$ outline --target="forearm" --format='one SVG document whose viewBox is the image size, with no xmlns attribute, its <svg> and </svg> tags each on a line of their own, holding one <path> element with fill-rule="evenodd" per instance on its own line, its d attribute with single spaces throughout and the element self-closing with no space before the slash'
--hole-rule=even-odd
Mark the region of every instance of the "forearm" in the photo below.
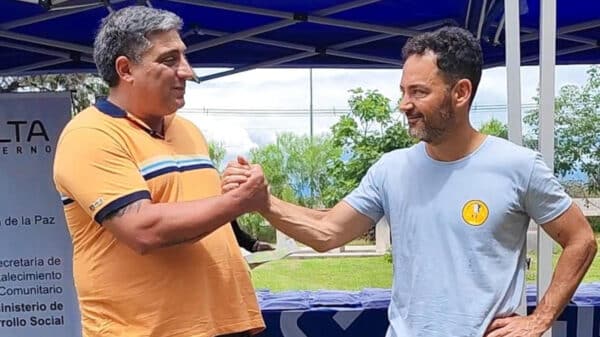
<svg viewBox="0 0 600 337">
<path fill-rule="evenodd" d="M 580 241 L 565 246 L 556 266 L 551 283 L 549 287 L 533 314 L 537 322 L 548 330 L 570 300 L 589 267 L 596 253 L 596 246 L 595 241 L 585 240 Z"/>
<path fill-rule="evenodd" d="M 147 201 L 135 209 L 124 210 L 121 214 L 114 215 L 107 221 L 106 226 L 110 228 L 111 222 L 115 224 L 112 229 L 116 236 L 137 251 L 142 254 L 161 248 L 187 242 L 196 241 L 212 232 L 219 227 L 245 212 L 242 204 L 230 195 L 223 195 L 194 201 L 170 203 L 151 203 Z M 135 207 L 135 203 L 129 206 Z"/>
<path fill-rule="evenodd" d="M 231 198 L 225 195 L 198 200 L 183 202 L 160 204 L 155 204 L 156 222 L 150 224 L 161 241 L 167 244 L 174 242 L 192 240 L 198 237 L 205 236 L 219 227 L 240 215 L 244 212 L 243 208 Z"/>
<path fill-rule="evenodd" d="M 335 242 L 336 237 L 335 232 L 324 220 L 327 213 L 306 208 L 288 203 L 271 196 L 269 209 L 261 213 L 272 225 L 285 234 L 305 244 L 318 251 L 322 252 L 334 248 L 339 245 Z"/>
</svg>

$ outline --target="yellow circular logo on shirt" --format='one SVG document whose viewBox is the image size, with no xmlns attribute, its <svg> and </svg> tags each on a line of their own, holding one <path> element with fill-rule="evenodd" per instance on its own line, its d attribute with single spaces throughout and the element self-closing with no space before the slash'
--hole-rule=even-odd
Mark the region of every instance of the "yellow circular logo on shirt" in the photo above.
<svg viewBox="0 0 600 337">
<path fill-rule="evenodd" d="M 479 200 L 470 200 L 463 206 L 462 213 L 463 220 L 468 224 L 474 226 L 480 226 L 486 221 L 489 214 L 489 210 L 487 206 L 483 201 Z"/>
</svg>

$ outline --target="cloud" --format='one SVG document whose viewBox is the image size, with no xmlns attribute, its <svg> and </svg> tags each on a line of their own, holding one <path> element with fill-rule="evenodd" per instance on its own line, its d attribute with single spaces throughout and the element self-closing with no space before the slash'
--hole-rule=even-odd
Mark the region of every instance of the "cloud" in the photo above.
<svg viewBox="0 0 600 337">
<path fill-rule="evenodd" d="M 187 91 L 186 98 L 187 102 L 186 109 L 218 108 L 239 109 L 310 109 L 310 84 L 309 69 L 257 69 L 195 84 L 190 82 Z M 376 89 L 394 101 L 400 96 L 398 87 L 401 71 L 396 69 L 392 70 L 340 69 L 313 69 L 313 109 L 331 108 L 346 109 L 349 96 L 349 90 L 359 87 L 366 89 Z M 199 77 L 214 72 L 213 70 L 197 70 Z"/>
<path fill-rule="evenodd" d="M 482 76 L 477 92 L 474 103 L 474 105 L 505 104 L 506 104 L 506 68 L 493 68 L 484 70 Z"/>
<path fill-rule="evenodd" d="M 309 107 L 309 74 L 307 69 L 257 69 L 207 81 L 199 84 L 190 83 L 187 89 L 186 97 L 187 103 L 186 108 L 202 108 L 206 107 L 236 109 L 307 108 Z M 202 77 L 203 73 L 198 71 L 198 75 Z"/>
<path fill-rule="evenodd" d="M 480 105 L 491 104 L 506 104 L 507 100 L 506 90 L 507 90 L 506 68 L 502 67 L 487 69 L 483 71 L 482 78 L 479 87 L 475 103 Z M 586 65 L 572 65 L 568 66 L 557 66 L 555 73 L 555 94 L 558 94 L 560 88 L 565 85 L 569 84 L 582 85 L 586 81 L 586 70 L 590 67 Z M 537 90 L 539 86 L 539 68 L 536 66 L 526 66 L 521 68 L 521 77 L 520 81 L 521 87 L 521 100 L 523 104 L 533 103 L 533 97 L 537 97 Z"/>
<path fill-rule="evenodd" d="M 310 124 L 308 111 L 310 106 L 309 69 L 257 69 L 212 80 L 198 84 L 190 83 L 186 93 L 187 104 L 182 111 L 183 115 L 190 119 L 200 127 L 209 139 L 224 142 L 229 154 L 246 154 L 253 148 L 273 142 L 277 134 L 283 132 L 292 132 L 300 134 L 310 134 Z M 348 90 L 359 87 L 366 89 L 378 90 L 395 104 L 400 96 L 399 85 L 402 70 L 394 69 L 313 69 L 313 107 L 315 111 L 312 132 L 316 135 L 329 132 L 330 128 L 339 118 L 339 113 L 348 110 L 347 100 L 350 96 Z M 476 127 L 493 117 L 506 122 L 506 69 L 501 67 L 484 70 L 471 116 L 473 123 Z M 584 84 L 586 77 L 586 70 L 590 66 L 557 66 L 556 71 L 556 90 L 566 84 Z M 532 97 L 536 96 L 539 79 L 538 67 L 522 67 L 521 78 L 521 99 L 524 104 L 533 102 Z M 196 69 L 200 76 L 220 71 L 226 69 Z M 335 110 L 338 114 L 322 114 L 322 109 L 329 111 Z"/>
<path fill-rule="evenodd" d="M 259 145 L 253 141 L 244 125 L 233 120 L 225 120 L 209 116 L 192 113 L 181 112 L 180 115 L 189 120 L 199 127 L 209 142 L 222 143 L 225 147 L 227 153 L 242 154 L 247 154 L 253 148 L 257 148 Z"/>
<path fill-rule="evenodd" d="M 399 83 L 400 82 L 401 70 L 395 69 L 390 70 L 372 69 L 374 70 L 360 69 L 353 70 L 345 69 L 314 69 L 313 74 L 314 86 L 313 84 L 314 107 L 329 109 L 333 108 L 344 109 L 348 108 L 347 102 L 350 96 L 349 90 L 360 87 L 364 89 L 377 90 L 385 96 L 389 98 L 395 104 L 400 96 Z"/>
</svg>

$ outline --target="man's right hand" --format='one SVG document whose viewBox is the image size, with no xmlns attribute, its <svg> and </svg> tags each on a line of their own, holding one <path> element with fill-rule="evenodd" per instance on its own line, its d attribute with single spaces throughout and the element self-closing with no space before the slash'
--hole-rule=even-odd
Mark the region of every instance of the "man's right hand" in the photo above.
<svg viewBox="0 0 600 337">
<path fill-rule="evenodd" d="M 268 184 L 264 176 L 262 169 L 259 165 L 250 165 L 245 158 L 238 156 L 237 162 L 229 162 L 223 173 L 221 184 L 223 194 L 232 193 L 234 197 L 239 198 L 241 204 L 246 212 L 259 211 L 268 209 L 269 203 L 269 197 Z"/>
<path fill-rule="evenodd" d="M 223 194 L 227 193 L 239 187 L 241 184 L 246 182 L 251 175 L 251 166 L 244 157 L 238 156 L 236 161 L 230 161 L 227 165 L 225 169 L 222 174 L 221 181 L 221 186 Z"/>
</svg>

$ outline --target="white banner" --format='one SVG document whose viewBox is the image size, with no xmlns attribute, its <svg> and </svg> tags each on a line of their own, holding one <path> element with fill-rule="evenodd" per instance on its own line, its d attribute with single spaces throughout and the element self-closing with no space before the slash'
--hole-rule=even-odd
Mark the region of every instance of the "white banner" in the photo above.
<svg viewBox="0 0 600 337">
<path fill-rule="evenodd" d="M 73 284 L 72 269 L 72 246 L 65 222 L 62 204 L 52 182 L 52 168 L 56 145 L 60 132 L 70 118 L 70 92 L 56 93 L 20 93 L 0 95 L 0 337 L 72 337 L 81 336 L 80 316 Z"/>
</svg>

